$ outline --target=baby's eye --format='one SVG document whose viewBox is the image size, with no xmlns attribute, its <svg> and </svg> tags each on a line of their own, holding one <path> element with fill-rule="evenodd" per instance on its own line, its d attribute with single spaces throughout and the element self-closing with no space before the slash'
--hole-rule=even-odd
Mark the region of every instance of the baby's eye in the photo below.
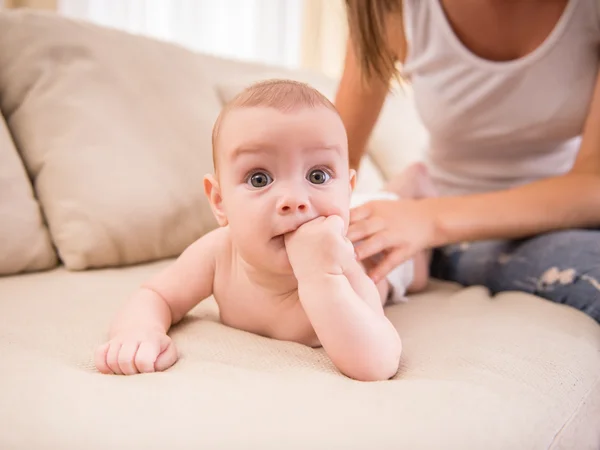
<svg viewBox="0 0 600 450">
<path fill-rule="evenodd" d="M 330 179 L 330 175 L 326 172 L 320 169 L 316 169 L 311 171 L 310 172 L 307 178 L 311 183 L 316 184 L 322 184 L 329 180 Z"/>
<path fill-rule="evenodd" d="M 249 178 L 247 182 L 249 182 L 253 187 L 258 188 L 264 187 L 271 183 L 273 181 L 272 179 L 267 173 L 263 172 L 254 172 Z"/>
</svg>

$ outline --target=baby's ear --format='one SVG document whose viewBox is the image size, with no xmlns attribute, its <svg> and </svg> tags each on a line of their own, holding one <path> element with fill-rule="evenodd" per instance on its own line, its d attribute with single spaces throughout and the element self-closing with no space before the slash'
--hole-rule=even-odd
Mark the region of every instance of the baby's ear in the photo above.
<svg viewBox="0 0 600 450">
<path fill-rule="evenodd" d="M 355 188 L 356 182 L 356 170 L 354 169 L 350 169 L 349 174 L 350 188 L 352 192 Z"/>
<path fill-rule="evenodd" d="M 226 226 L 228 222 L 223 206 L 222 198 L 219 184 L 215 177 L 211 174 L 207 174 L 204 178 L 204 185 L 205 193 L 209 201 L 214 215 L 216 219 L 220 226 Z"/>
</svg>

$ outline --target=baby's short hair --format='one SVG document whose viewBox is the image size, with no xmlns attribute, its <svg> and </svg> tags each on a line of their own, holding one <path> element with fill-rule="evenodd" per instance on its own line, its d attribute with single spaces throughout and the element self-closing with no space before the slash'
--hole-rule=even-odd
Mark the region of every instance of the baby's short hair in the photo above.
<svg viewBox="0 0 600 450">
<path fill-rule="evenodd" d="M 213 163 L 216 168 L 216 156 L 215 151 L 222 123 L 228 112 L 236 108 L 253 107 L 269 107 L 286 112 L 304 108 L 326 107 L 338 114 L 337 110 L 331 101 L 316 89 L 305 83 L 287 79 L 269 79 L 252 84 L 243 90 L 224 106 L 215 122 L 212 132 Z"/>
</svg>

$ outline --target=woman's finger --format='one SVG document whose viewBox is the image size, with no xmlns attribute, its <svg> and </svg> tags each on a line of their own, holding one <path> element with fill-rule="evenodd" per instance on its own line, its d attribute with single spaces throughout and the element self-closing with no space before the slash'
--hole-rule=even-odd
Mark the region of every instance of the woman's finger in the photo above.
<svg viewBox="0 0 600 450">
<path fill-rule="evenodd" d="M 385 278 L 390 272 L 410 258 L 409 250 L 408 247 L 399 247 L 386 254 L 384 258 L 371 269 L 368 273 L 369 277 L 376 283 Z"/>
<path fill-rule="evenodd" d="M 385 227 L 385 221 L 380 216 L 377 216 L 367 219 L 356 222 L 352 224 L 348 227 L 347 238 L 353 242 L 357 242 L 366 238 L 374 234 L 382 231 Z"/>
<path fill-rule="evenodd" d="M 391 250 L 391 243 L 386 232 L 382 231 L 374 234 L 363 240 L 355 245 L 355 252 L 359 261 L 369 258 L 387 250 Z"/>
<path fill-rule="evenodd" d="M 371 214 L 371 206 L 370 202 L 356 207 L 351 209 L 349 219 L 350 223 L 351 223 L 367 219 Z"/>
</svg>

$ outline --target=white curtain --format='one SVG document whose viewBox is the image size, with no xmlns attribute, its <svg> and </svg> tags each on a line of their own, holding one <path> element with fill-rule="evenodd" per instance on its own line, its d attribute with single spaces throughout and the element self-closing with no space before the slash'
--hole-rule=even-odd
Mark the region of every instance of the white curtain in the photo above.
<svg viewBox="0 0 600 450">
<path fill-rule="evenodd" d="M 311 69 L 320 71 L 334 78 L 339 78 L 342 72 L 348 32 L 345 3 L 343 0 L 305 0 L 304 14 L 302 56 L 303 66 Z"/>
<path fill-rule="evenodd" d="M 193 50 L 225 57 L 280 65 L 294 68 L 300 66 L 302 58 L 301 44 L 303 4 L 301 0 L 58 0 L 57 5 L 58 12 L 67 16 L 91 21 L 100 24 L 180 44 Z"/>
</svg>

